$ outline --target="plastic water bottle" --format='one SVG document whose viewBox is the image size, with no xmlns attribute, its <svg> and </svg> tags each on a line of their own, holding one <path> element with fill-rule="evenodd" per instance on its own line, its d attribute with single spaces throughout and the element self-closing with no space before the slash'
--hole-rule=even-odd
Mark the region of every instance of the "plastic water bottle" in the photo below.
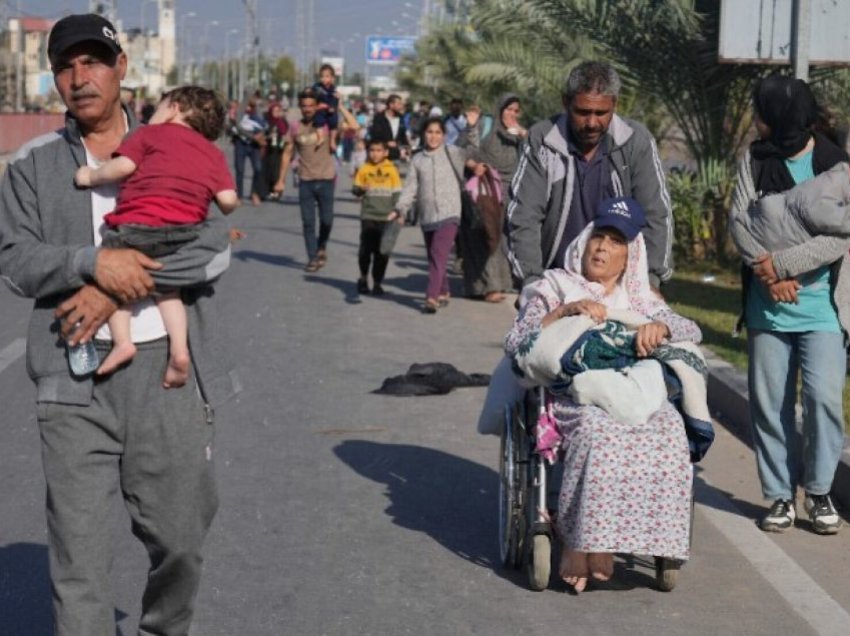
<svg viewBox="0 0 850 636">
<path fill-rule="evenodd" d="M 93 340 L 89 340 L 85 343 L 78 343 L 75 347 L 66 343 L 69 364 L 72 374 L 76 376 L 85 376 L 94 372 L 99 367 L 99 356 L 94 344 Z"/>
</svg>

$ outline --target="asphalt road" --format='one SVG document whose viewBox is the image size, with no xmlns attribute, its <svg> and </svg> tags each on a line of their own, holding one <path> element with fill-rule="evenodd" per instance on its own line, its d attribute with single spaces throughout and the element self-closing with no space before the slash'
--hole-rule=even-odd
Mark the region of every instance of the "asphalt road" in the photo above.
<svg viewBox="0 0 850 636">
<path fill-rule="evenodd" d="M 413 362 L 446 361 L 467 372 L 489 372 L 499 359 L 502 338 L 514 315 L 510 303 L 494 306 L 458 298 L 436 316 L 418 312 L 427 272 L 420 230 L 405 229 L 388 271 L 385 298 L 356 297 L 358 218 L 345 179 L 338 192 L 336 221 L 327 266 L 317 275 L 305 275 L 299 212 L 291 193 L 284 202 L 240 209 L 233 220 L 248 236 L 235 247 L 232 267 L 219 285 L 222 315 L 231 336 L 226 348 L 241 370 L 245 391 L 218 411 L 215 458 L 222 504 L 207 543 L 205 571 L 192 634 L 196 636 L 468 634 L 841 634 L 850 633 L 850 528 L 835 537 L 817 537 L 802 523 L 785 535 L 762 535 L 751 521 L 762 509 L 751 450 L 720 428 L 717 443 L 698 469 L 693 554 L 671 594 L 653 590 L 651 569 L 643 559 L 618 559 L 615 582 L 575 596 L 553 577 L 549 591 L 529 592 L 522 572 L 506 572 L 498 566 L 497 532 L 498 440 L 474 432 L 484 389 L 462 389 L 441 397 L 399 398 L 372 394 L 385 377 L 403 373 Z M 0 636 L 36 636 L 52 633 L 43 508 L 44 489 L 31 387 L 22 356 L 29 302 L 15 297 L 0 289 L 0 585 Z M 129 533 L 129 520 L 120 502 L 116 502 L 114 583 L 116 616 L 121 634 L 135 634 L 146 567 L 145 552 Z"/>
</svg>

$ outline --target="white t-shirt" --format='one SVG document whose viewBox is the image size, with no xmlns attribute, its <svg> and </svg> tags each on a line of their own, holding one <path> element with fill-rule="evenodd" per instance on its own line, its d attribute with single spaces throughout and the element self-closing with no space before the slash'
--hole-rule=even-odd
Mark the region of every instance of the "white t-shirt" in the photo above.
<svg viewBox="0 0 850 636">
<path fill-rule="evenodd" d="M 153 299 L 147 298 L 132 305 L 131 331 L 132 341 L 136 343 L 149 342 L 163 337 L 167 334 L 160 314 Z M 91 188 L 93 225 L 94 231 L 94 245 L 99 246 L 102 242 L 102 233 L 106 226 L 103 220 L 105 215 L 115 210 L 117 193 L 119 188 L 119 184 L 107 184 Z M 108 324 L 103 324 L 95 335 L 96 340 L 112 340 Z M 98 167 L 101 163 L 86 150 L 86 162 L 91 167 Z"/>
<path fill-rule="evenodd" d="M 401 120 L 400 117 L 387 115 L 387 119 L 390 125 L 392 133 L 393 141 L 395 141 L 397 137 Z"/>
</svg>

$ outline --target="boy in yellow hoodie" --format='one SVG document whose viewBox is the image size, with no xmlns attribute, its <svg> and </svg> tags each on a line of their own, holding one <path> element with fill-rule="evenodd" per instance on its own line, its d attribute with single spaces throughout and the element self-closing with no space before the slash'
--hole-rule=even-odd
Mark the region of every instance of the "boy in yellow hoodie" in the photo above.
<svg viewBox="0 0 850 636">
<path fill-rule="evenodd" d="M 381 248 L 382 237 L 388 223 L 397 223 L 402 226 L 405 220 L 394 211 L 402 186 L 400 176 L 395 166 L 388 158 L 389 151 L 385 141 L 370 140 L 367 147 L 368 161 L 356 172 L 352 190 L 355 196 L 361 197 L 361 228 L 359 252 L 360 277 L 357 282 L 357 289 L 359 294 L 369 294 L 370 290 L 367 278 L 371 263 L 373 284 L 371 294 L 378 296 L 384 293 L 381 283 L 384 277 L 389 259 L 389 253 L 382 253 Z"/>
</svg>

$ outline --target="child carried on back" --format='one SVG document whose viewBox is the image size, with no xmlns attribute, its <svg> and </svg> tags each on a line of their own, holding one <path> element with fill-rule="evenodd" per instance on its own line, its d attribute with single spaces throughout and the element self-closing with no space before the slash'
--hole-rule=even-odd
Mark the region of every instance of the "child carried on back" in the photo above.
<svg viewBox="0 0 850 636">
<path fill-rule="evenodd" d="M 312 86 L 317 96 L 317 110 L 313 119 L 313 125 L 319 132 L 319 146 L 323 140 L 322 135 L 330 134 L 330 152 L 335 154 L 337 147 L 339 124 L 339 96 L 335 84 L 335 72 L 331 64 L 323 64 L 319 70 L 319 80 Z"/>
<path fill-rule="evenodd" d="M 225 119 L 225 107 L 213 91 L 197 86 L 178 87 L 164 95 L 147 125 L 138 129 L 125 139 L 112 159 L 95 168 L 84 166 L 78 169 L 74 179 L 79 187 L 94 187 L 109 183 L 122 182 L 115 210 L 104 217 L 103 246 L 137 249 L 154 259 L 174 252 L 197 236 L 199 224 L 206 219 L 210 203 L 214 200 L 224 214 L 231 213 L 238 205 L 235 186 L 223 153 L 214 143 L 222 131 Z M 187 382 L 190 365 L 186 311 L 178 291 L 161 293 L 156 300 L 169 340 L 169 361 L 163 381 L 164 388 L 180 387 Z M 112 350 L 97 370 L 97 375 L 107 375 L 132 359 L 136 352 L 130 329 L 131 309 L 123 306 L 108 321 L 113 341 Z"/>
</svg>

